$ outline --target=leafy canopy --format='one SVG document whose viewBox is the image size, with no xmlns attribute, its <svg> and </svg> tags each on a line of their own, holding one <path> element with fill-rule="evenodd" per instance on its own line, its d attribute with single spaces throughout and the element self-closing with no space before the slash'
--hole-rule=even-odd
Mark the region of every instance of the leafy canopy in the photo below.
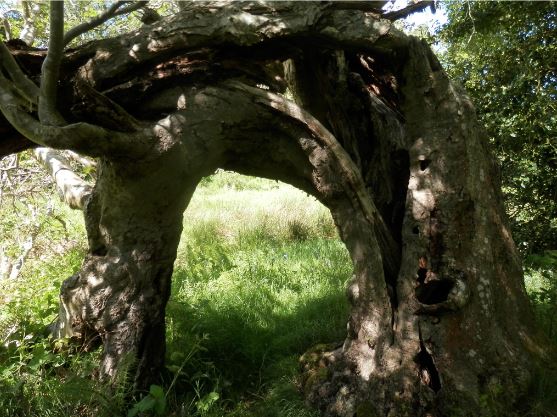
<svg viewBox="0 0 557 417">
<path fill-rule="evenodd" d="M 449 23 L 438 34 L 447 46 L 443 58 L 447 69 L 452 78 L 460 81 L 471 95 L 501 162 L 503 188 L 516 242 L 524 252 L 536 252 L 557 246 L 557 89 L 557 68 L 555 58 L 557 54 L 557 2 L 451 2 L 446 5 Z"/>
</svg>

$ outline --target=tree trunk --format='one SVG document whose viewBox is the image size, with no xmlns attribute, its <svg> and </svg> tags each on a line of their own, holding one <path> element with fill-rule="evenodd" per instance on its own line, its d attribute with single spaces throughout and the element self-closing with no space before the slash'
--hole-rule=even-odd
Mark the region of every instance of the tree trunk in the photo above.
<svg viewBox="0 0 557 417">
<path fill-rule="evenodd" d="M 326 53 L 297 63 L 290 73 L 298 97 L 311 112 L 322 115 L 335 135 L 357 162 L 376 203 L 401 246 L 401 264 L 396 278 L 384 273 L 386 285 L 378 292 L 383 274 L 377 268 L 381 261 L 368 254 L 360 258 L 350 249 L 355 267 L 363 261 L 370 272 L 356 276 L 349 288 L 352 310 L 347 338 L 341 348 L 332 352 L 310 352 L 303 358 L 307 399 L 327 416 L 456 416 L 505 415 L 517 409 L 540 362 L 549 358 L 546 341 L 537 332 L 523 283 L 520 259 L 511 237 L 503 209 L 498 172 L 472 105 L 464 93 L 451 84 L 427 45 L 413 39 L 408 49 L 399 52 L 400 67 L 394 67 L 377 58 Z M 349 249 L 354 232 L 340 227 L 340 234 Z M 311 103 L 312 89 L 324 92 L 315 104 Z M 391 88 L 385 80 L 398 83 L 398 87 Z M 389 103 L 390 96 L 395 98 L 394 106 Z"/>
<path fill-rule="evenodd" d="M 55 332 L 58 337 L 73 337 L 81 339 L 87 346 L 103 345 L 101 376 L 112 379 L 131 376 L 136 389 L 142 389 L 158 379 L 160 370 L 164 362 L 165 346 L 165 308 L 170 292 L 170 280 L 182 227 L 182 213 L 195 187 L 195 182 L 172 183 L 181 169 L 175 155 L 166 155 L 147 161 L 136 162 L 102 159 L 98 169 L 98 180 L 85 208 L 86 227 L 89 241 L 89 251 L 79 272 L 62 284 L 60 316 Z"/>
</svg>

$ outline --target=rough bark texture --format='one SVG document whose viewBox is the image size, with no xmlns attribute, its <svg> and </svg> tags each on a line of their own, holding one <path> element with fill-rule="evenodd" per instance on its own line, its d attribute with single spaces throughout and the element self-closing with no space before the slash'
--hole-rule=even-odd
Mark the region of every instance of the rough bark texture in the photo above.
<svg viewBox="0 0 557 417">
<path fill-rule="evenodd" d="M 527 389 L 534 368 L 551 354 L 534 326 L 523 284 L 519 257 L 510 236 L 501 202 L 497 171 L 468 98 L 451 84 L 427 45 L 396 30 L 376 14 L 357 11 L 353 3 L 188 3 L 180 14 L 144 27 L 137 33 L 97 42 L 68 52 L 61 68 L 65 87 L 59 92 L 62 116 L 75 124 L 56 128 L 35 124 L 16 127 L 23 132 L 46 134 L 49 142 L 100 158 L 97 183 L 84 209 L 90 250 L 80 271 L 63 284 L 57 336 L 75 336 L 92 345 L 103 343 L 102 375 L 109 378 L 120 372 L 133 371 L 136 388 L 141 389 L 156 379 L 164 359 L 164 313 L 185 208 L 200 179 L 218 167 L 288 182 L 314 195 L 329 208 L 352 258 L 355 273 L 347 291 L 352 307 L 346 339 L 340 349 L 305 356 L 305 391 L 308 401 L 331 417 L 482 415 L 482 398 L 489 398 L 501 410 L 511 410 Z M 33 116 L 15 113 L 9 89 L 2 93 L 2 110 L 14 124 Z M 31 75 L 40 63 L 40 53 L 19 54 Z M 298 105 L 281 96 L 288 85 Z"/>
<path fill-rule="evenodd" d="M 388 288 L 392 286 L 391 304 L 393 315 L 392 326 L 380 328 L 382 322 L 369 313 L 376 308 L 386 312 L 391 309 L 363 291 L 372 275 L 354 280 L 348 291 L 353 305 L 347 340 L 339 351 L 324 354 L 320 363 L 312 354 L 304 359 L 307 376 L 305 389 L 310 399 L 328 415 L 350 416 L 483 415 L 499 410 L 502 403 L 512 411 L 526 390 L 538 359 L 549 353 L 543 350 L 543 339 L 537 334 L 521 277 L 520 259 L 510 236 L 501 201 L 498 171 L 468 97 L 451 84 L 427 45 L 413 38 L 407 49 L 397 51 L 400 63 L 381 68 L 381 59 L 367 59 L 363 56 L 339 60 L 339 53 L 320 54 L 316 66 L 312 69 L 314 86 L 308 76 L 295 84 L 305 89 L 297 94 L 310 111 L 324 115 L 334 133 L 359 163 L 363 175 L 386 219 L 391 219 L 392 234 L 403 244 L 398 277 L 385 276 Z M 389 100 L 395 93 L 385 80 L 396 81 L 398 107 L 390 106 Z M 303 99 L 312 96 L 311 88 L 327 92 L 314 104 Z M 339 101 L 349 109 L 348 116 L 339 110 Z M 340 233 L 348 247 L 351 237 Z"/>
</svg>

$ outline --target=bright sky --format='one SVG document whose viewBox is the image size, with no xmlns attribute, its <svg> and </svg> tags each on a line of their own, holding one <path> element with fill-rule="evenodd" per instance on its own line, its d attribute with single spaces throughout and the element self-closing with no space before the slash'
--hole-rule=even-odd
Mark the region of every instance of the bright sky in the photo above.
<svg viewBox="0 0 557 417">
<path fill-rule="evenodd" d="M 416 27 L 424 24 L 428 25 L 431 33 L 435 28 L 447 22 L 447 17 L 442 7 L 438 8 L 434 15 L 428 6 L 425 10 L 418 12 L 412 14 L 404 20 L 405 26 Z M 396 10 L 404 8 L 412 0 L 394 0 L 387 8 Z"/>
</svg>

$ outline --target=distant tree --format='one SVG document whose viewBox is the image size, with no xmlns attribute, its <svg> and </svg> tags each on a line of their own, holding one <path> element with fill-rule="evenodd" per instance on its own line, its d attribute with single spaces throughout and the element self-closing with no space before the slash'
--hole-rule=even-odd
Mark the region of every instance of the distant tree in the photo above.
<svg viewBox="0 0 557 417">
<path fill-rule="evenodd" d="M 557 1 L 518 2 L 447 2 L 448 22 L 439 34 L 447 49 L 442 56 L 448 72 L 454 79 L 462 83 L 475 102 L 478 113 L 499 158 L 502 169 L 502 184 L 514 238 L 523 252 L 533 252 L 557 248 L 557 43 Z"/>
<path fill-rule="evenodd" d="M 468 96 L 452 84 L 428 44 L 395 29 L 392 21 L 431 2 L 414 4 L 404 11 L 383 12 L 384 2 L 184 2 L 177 13 L 162 18 L 145 11 L 145 25 L 133 31 L 66 49 L 73 38 L 96 25 L 87 23 L 65 32 L 62 2 L 51 3 L 48 50 L 34 50 L 16 43 L 0 44 L 1 67 L 0 76 L 0 153 L 40 145 L 75 151 L 98 159 L 96 184 L 83 203 L 89 248 L 80 270 L 62 284 L 56 336 L 74 337 L 86 345 L 103 344 L 100 375 L 108 380 L 125 371 L 139 390 L 156 380 L 165 360 L 165 310 L 184 211 L 201 178 L 219 168 L 286 181 L 315 196 L 329 208 L 353 262 L 354 272 L 347 289 L 351 307 L 346 339 L 332 351 L 307 356 L 305 390 L 306 398 L 327 416 L 449 416 L 508 415 L 526 395 L 535 370 L 553 358 L 553 352 L 536 327 L 524 287 L 520 259 L 509 232 L 502 205 L 498 172 Z M 106 19 L 145 4 L 120 1 L 101 13 Z"/>
</svg>

